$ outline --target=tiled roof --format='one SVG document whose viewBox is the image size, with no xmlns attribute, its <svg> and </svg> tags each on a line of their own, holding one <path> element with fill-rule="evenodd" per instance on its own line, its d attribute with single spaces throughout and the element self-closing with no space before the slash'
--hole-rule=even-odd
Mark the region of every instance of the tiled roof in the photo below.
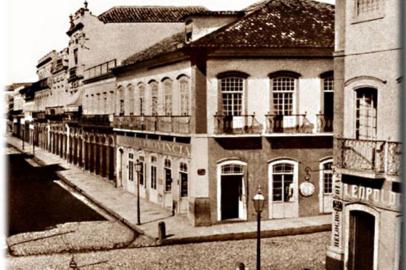
<svg viewBox="0 0 406 270">
<path fill-rule="evenodd" d="M 142 51 L 136 53 L 122 62 L 124 66 L 133 64 L 148 60 L 158 56 L 166 54 L 178 50 L 182 47 L 185 42 L 185 35 L 183 31 L 162 40 L 148 48 Z"/>
<path fill-rule="evenodd" d="M 195 6 L 181 7 L 159 6 L 118 6 L 110 9 L 98 16 L 99 19 L 105 23 L 126 23 L 149 22 L 182 22 L 184 17 L 190 14 L 197 14 L 201 12 L 207 11 L 207 9 L 203 7 Z"/>
<path fill-rule="evenodd" d="M 227 10 L 215 11 L 207 10 L 205 11 L 201 11 L 196 13 L 192 13 L 185 16 L 185 17 L 190 16 L 197 16 L 195 17 L 202 16 L 226 16 L 243 15 L 244 13 L 244 11 L 239 11 Z"/>
<path fill-rule="evenodd" d="M 221 28 L 191 43 L 189 46 L 193 47 L 238 48 L 333 48 L 334 44 L 334 5 L 307 0 L 268 0 L 259 3 L 248 8 L 247 15 L 235 22 Z"/>
</svg>

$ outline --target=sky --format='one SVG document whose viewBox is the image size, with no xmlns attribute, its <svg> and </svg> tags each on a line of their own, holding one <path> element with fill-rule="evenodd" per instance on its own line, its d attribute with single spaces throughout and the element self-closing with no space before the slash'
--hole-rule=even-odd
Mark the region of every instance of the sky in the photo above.
<svg viewBox="0 0 406 270">
<path fill-rule="evenodd" d="M 3 84 L 9 84 L 15 82 L 32 82 L 37 80 L 35 69 L 38 59 L 54 49 L 58 51 L 68 46 L 68 36 L 66 35 L 69 25 L 69 15 L 73 13 L 83 5 L 84 0 L 7 0 L 2 2 L 0 7 L 2 11 L 1 17 L 5 20 L 1 24 L 2 36 L 6 38 L 6 42 L 1 42 L 4 48 L 1 51 L 4 72 L 1 73 Z M 166 0 L 88 0 L 88 7 L 93 14 L 98 15 L 114 6 L 123 5 L 173 5 L 178 6 L 195 5 L 204 6 L 209 9 L 214 10 L 240 10 L 259 0 L 174 0 L 170 1 Z M 336 0 L 319 0 L 323 2 L 334 3 Z"/>
</svg>

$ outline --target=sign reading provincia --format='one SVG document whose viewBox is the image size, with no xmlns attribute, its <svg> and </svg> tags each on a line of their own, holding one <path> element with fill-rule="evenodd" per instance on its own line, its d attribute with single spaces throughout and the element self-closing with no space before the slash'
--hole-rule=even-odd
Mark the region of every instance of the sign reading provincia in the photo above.
<svg viewBox="0 0 406 270">
<path fill-rule="evenodd" d="M 374 188 L 361 186 L 359 185 L 343 184 L 343 199 L 351 201 L 359 201 L 380 207 L 393 209 L 394 210 L 400 210 L 401 202 L 402 201 L 401 194 L 389 190 L 381 189 L 376 189 Z"/>
<path fill-rule="evenodd" d="M 189 144 L 185 144 L 181 143 L 165 141 L 153 140 L 148 140 L 141 138 L 122 136 L 117 136 L 117 144 L 120 145 L 133 148 L 138 148 L 144 150 L 153 152 L 184 157 L 190 157 L 191 152 L 191 148 Z"/>
</svg>

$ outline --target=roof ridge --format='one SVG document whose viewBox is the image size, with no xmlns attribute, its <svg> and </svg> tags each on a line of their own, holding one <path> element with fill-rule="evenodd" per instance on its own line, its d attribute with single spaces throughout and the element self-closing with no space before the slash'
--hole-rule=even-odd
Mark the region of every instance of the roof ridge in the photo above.
<svg viewBox="0 0 406 270">
<path fill-rule="evenodd" d="M 114 6 L 109 8 L 109 9 L 98 15 L 99 16 L 101 16 L 106 13 L 115 9 L 124 8 L 169 8 L 181 8 L 185 9 L 190 8 L 202 8 L 206 10 L 210 10 L 205 7 L 196 5 L 197 6 L 190 5 L 192 6 L 178 6 L 170 5 L 166 6 L 162 5 L 117 5 L 119 6 Z"/>
</svg>

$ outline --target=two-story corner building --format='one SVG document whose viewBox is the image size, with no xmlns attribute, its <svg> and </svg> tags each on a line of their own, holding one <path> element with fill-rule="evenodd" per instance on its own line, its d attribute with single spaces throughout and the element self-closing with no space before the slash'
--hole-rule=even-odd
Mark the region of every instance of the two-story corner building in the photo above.
<svg viewBox="0 0 406 270">
<path fill-rule="evenodd" d="M 192 225 L 208 225 L 231 220 L 252 220 L 254 211 L 250 199 L 260 185 L 267 198 L 265 217 L 270 219 L 317 215 L 330 212 L 332 185 L 332 133 L 333 81 L 334 9 L 331 5 L 303 0 L 287 1 L 265 1 L 242 12 L 215 12 L 186 17 L 184 31 L 163 40 L 146 50 L 132 56 L 113 72 L 117 78 L 117 99 L 114 126 L 117 142 L 117 185 L 134 193 L 139 183 L 142 197 L 180 213 L 187 213 Z M 138 178 L 133 165 L 138 162 L 144 163 Z M 222 25 L 214 19 L 220 15 Z"/>
<path fill-rule="evenodd" d="M 375 0 L 371 1 L 355 0 L 337 0 L 336 5 L 336 32 L 335 55 L 335 123 L 334 174 L 335 184 L 333 189 L 334 195 L 333 229 L 331 243 L 327 253 L 327 269 L 361 269 L 366 270 L 389 269 L 401 269 L 400 264 L 401 218 L 401 180 L 399 176 L 401 160 L 400 127 L 401 74 L 400 65 L 402 51 L 399 38 L 400 32 L 400 0 Z"/>
<path fill-rule="evenodd" d="M 136 52 L 144 49 L 164 38 L 184 29 L 183 17 L 191 13 L 199 13 L 206 9 L 199 7 L 172 7 L 158 6 L 150 7 L 115 7 L 94 18 L 92 24 L 94 28 L 91 33 L 86 33 L 89 39 L 96 38 L 100 35 L 109 39 L 103 47 L 98 52 L 104 60 L 84 70 L 82 105 L 83 114 L 79 123 L 83 139 L 83 167 L 114 181 L 114 159 L 114 134 L 110 124 L 115 110 L 115 96 L 116 80 L 110 69 L 120 65 L 123 60 Z M 96 154 L 98 151 L 101 155 Z"/>
<path fill-rule="evenodd" d="M 165 37 L 184 28 L 182 18 L 186 15 L 206 10 L 200 7 L 114 7 L 98 16 L 93 15 L 87 7 L 87 2 L 70 18 L 70 27 L 67 33 L 70 39 L 68 48 L 61 54 L 62 63 L 56 64 L 61 68 L 56 68 L 54 78 L 61 85 L 55 87 L 65 89 L 66 93 L 61 100 L 48 108 L 53 120 L 49 128 L 50 134 L 48 143 L 50 150 L 73 163 L 109 179 L 114 179 L 114 140 L 109 115 L 112 115 L 115 105 L 113 96 L 115 87 L 115 79 L 109 71 L 135 52 L 141 50 Z M 67 69 L 67 82 L 64 78 Z"/>
</svg>

